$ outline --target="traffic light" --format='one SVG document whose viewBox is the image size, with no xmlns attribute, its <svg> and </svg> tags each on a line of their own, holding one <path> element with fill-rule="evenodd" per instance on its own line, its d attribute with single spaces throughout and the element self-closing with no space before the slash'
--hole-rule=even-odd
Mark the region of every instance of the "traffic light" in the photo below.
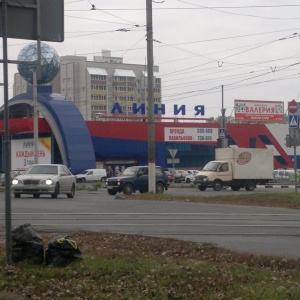
<svg viewBox="0 0 300 300">
<path fill-rule="evenodd" d="M 285 137 L 286 142 L 286 144 L 285 142 L 286 147 L 292 147 L 293 145 L 292 137 L 290 135 L 286 135 L 286 139 Z"/>
</svg>

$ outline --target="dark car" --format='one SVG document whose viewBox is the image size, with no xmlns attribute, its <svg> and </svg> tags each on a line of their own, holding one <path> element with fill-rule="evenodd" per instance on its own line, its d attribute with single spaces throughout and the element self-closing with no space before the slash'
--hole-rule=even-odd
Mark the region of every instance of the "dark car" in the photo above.
<svg viewBox="0 0 300 300">
<path fill-rule="evenodd" d="M 118 177 L 107 178 L 106 183 L 107 190 L 110 195 L 115 195 L 119 192 L 122 192 L 126 195 L 130 195 L 136 191 L 140 191 L 140 193 L 148 192 L 148 166 L 132 166 L 134 167 L 129 167 L 124 170 Z M 155 173 L 156 193 L 162 193 L 168 189 L 168 178 L 164 171 L 162 167 L 155 167 Z"/>
</svg>

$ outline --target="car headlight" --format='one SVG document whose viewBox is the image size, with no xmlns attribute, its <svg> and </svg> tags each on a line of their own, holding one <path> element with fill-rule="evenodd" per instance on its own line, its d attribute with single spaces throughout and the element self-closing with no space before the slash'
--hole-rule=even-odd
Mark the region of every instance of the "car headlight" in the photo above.
<svg viewBox="0 0 300 300">
<path fill-rule="evenodd" d="M 12 182 L 13 185 L 15 185 L 19 183 L 20 182 L 16 179 L 13 179 Z"/>
<path fill-rule="evenodd" d="M 48 185 L 50 185 L 54 182 L 50 179 L 48 179 L 44 182 Z"/>
<path fill-rule="evenodd" d="M 39 184 L 45 184 L 49 185 L 53 184 L 53 181 L 51 179 L 47 179 L 45 180 L 41 180 Z"/>
</svg>

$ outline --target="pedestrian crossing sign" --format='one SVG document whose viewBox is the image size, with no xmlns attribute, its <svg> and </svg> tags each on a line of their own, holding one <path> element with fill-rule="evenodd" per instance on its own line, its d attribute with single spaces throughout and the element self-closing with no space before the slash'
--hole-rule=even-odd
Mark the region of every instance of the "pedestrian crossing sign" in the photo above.
<svg viewBox="0 0 300 300">
<path fill-rule="evenodd" d="M 220 128 L 219 133 L 219 137 L 221 138 L 225 138 L 225 129 L 224 128 Z"/>
<path fill-rule="evenodd" d="M 289 128 L 298 128 L 299 120 L 299 116 L 297 115 L 289 115 Z"/>
</svg>

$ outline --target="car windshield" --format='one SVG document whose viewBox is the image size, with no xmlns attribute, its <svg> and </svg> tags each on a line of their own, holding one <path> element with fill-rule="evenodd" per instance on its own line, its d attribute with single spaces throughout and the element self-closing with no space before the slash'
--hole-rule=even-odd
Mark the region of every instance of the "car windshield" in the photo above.
<svg viewBox="0 0 300 300">
<path fill-rule="evenodd" d="M 58 174 L 58 167 L 56 166 L 45 166 L 40 165 L 36 166 L 32 166 L 27 169 L 24 174 Z"/>
<path fill-rule="evenodd" d="M 206 164 L 202 170 L 203 171 L 214 171 L 216 172 L 220 164 L 220 162 L 210 162 Z"/>
<path fill-rule="evenodd" d="M 138 170 L 137 168 L 128 168 L 124 170 L 121 175 L 124 176 L 133 176 L 137 174 Z"/>
</svg>

